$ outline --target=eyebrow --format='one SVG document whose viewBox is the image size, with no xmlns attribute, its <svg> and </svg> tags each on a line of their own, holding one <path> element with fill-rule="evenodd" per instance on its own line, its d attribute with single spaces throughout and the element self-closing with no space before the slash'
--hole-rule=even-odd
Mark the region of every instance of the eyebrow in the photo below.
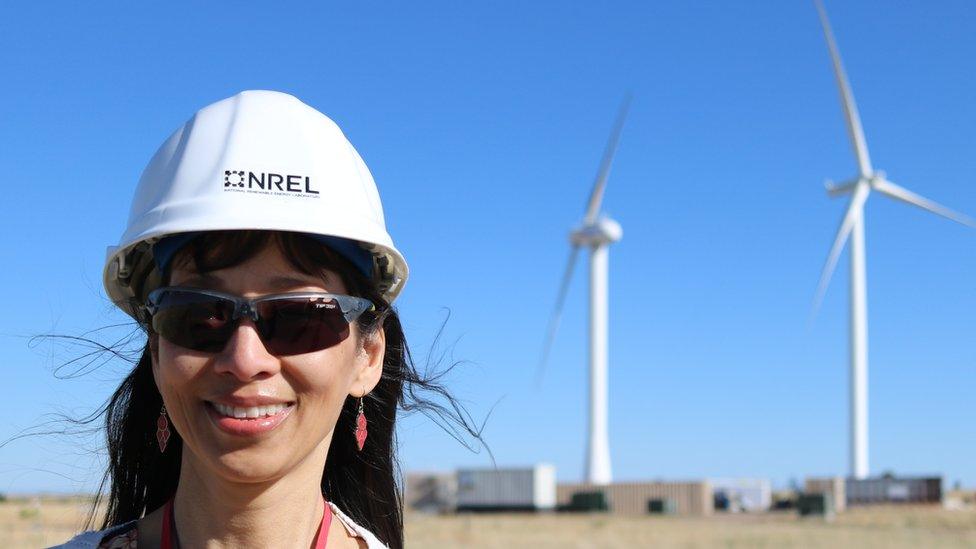
<svg viewBox="0 0 976 549">
<path fill-rule="evenodd" d="M 211 286 L 222 290 L 223 284 L 221 279 L 212 275 L 204 273 L 205 274 L 198 274 L 192 275 L 182 281 L 177 285 L 181 286 Z"/>
<path fill-rule="evenodd" d="M 315 278 L 299 278 L 288 276 L 276 276 L 267 281 L 268 288 L 276 291 L 281 290 L 285 290 L 297 287 L 314 286 L 323 286 L 327 280 Z"/>
</svg>

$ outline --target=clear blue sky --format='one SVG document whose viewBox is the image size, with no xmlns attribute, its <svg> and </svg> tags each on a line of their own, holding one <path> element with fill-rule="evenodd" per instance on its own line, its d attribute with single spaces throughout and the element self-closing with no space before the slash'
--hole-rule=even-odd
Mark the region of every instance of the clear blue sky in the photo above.
<svg viewBox="0 0 976 549">
<path fill-rule="evenodd" d="M 4 178 L 0 234 L 0 350 L 6 379 L 0 440 L 40 423 L 54 410 L 82 413 L 102 403 L 119 379 L 120 364 L 75 380 L 56 380 L 51 369 L 78 350 L 27 346 L 25 334 L 78 333 L 123 319 L 108 307 L 99 280 L 105 248 L 119 239 L 140 171 L 163 139 L 199 107 L 249 88 L 289 91 L 334 118 L 363 155 L 381 188 L 391 232 L 411 265 L 412 277 L 398 305 L 417 358 L 424 358 L 448 309 L 451 313 L 440 350 L 467 361 L 451 382 L 477 418 L 497 403 L 485 432 L 500 465 L 553 462 L 562 481 L 582 476 L 586 390 L 586 276 L 578 269 L 544 385 L 536 391 L 532 379 L 568 246 L 567 233 L 579 220 L 617 105 L 628 90 L 635 98 L 605 200 L 605 211 L 621 223 L 625 236 L 610 253 L 610 433 L 616 479 L 764 476 L 776 481 L 847 472 L 847 255 L 843 258 L 815 324 L 806 325 L 815 285 L 846 202 L 827 198 L 821 183 L 856 173 L 826 49 L 812 3 L 790 2 L 567 3 L 563 2 L 335 4 L 310 10 L 305 3 L 168 3 L 150 7 L 95 3 L 20 3 L 0 10 L 0 171 Z M 976 231 L 873 194 L 866 207 L 870 356 L 870 464 L 873 472 L 935 473 L 976 485 L 976 413 L 972 405 L 976 374 Z M 976 5 L 962 0 L 933 3 L 830 2 L 826 3 L 860 109 L 873 161 L 894 182 L 965 213 L 976 216 L 976 33 Z M 50 436 L 13 442 L 0 449 L 0 491 L 89 489 L 95 477 L 89 441 Z M 471 454 L 421 416 L 400 424 L 404 470 L 490 465 L 487 454 Z"/>
</svg>

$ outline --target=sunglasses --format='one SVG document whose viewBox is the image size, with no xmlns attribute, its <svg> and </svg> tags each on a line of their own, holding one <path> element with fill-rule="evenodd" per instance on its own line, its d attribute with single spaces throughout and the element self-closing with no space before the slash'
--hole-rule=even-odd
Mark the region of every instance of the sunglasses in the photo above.
<svg viewBox="0 0 976 549">
<path fill-rule="evenodd" d="M 216 354 L 223 350 L 243 318 L 251 319 L 267 351 L 273 355 L 286 356 L 322 350 L 338 344 L 349 336 L 349 325 L 365 312 L 374 309 L 372 302 L 363 298 L 319 292 L 302 292 L 277 294 L 248 299 L 215 291 L 188 287 L 161 287 L 149 293 L 145 308 L 154 331 L 172 343 L 191 350 Z"/>
</svg>

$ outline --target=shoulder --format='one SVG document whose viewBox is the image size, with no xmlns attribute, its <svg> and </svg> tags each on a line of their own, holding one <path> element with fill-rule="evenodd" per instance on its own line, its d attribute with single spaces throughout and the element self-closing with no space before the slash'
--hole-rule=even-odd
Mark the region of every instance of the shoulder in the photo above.
<svg viewBox="0 0 976 549">
<path fill-rule="evenodd" d="M 135 543 L 137 531 L 136 527 L 137 521 L 132 521 L 103 530 L 85 532 L 76 536 L 63 544 L 51 547 L 50 549 L 132 549 L 136 547 Z"/>
<path fill-rule="evenodd" d="M 99 531 L 91 531 L 80 534 L 63 544 L 49 549 L 136 549 L 136 520 L 127 523 Z M 334 504 L 329 502 L 334 515 L 351 535 L 363 539 L 368 549 L 388 549 L 388 546 L 384 544 L 371 532 L 351 519 Z"/>
<path fill-rule="evenodd" d="M 350 534 L 364 540 L 368 549 L 388 549 L 388 546 L 378 540 L 374 534 L 365 528 L 356 523 L 338 508 L 335 504 L 330 502 L 329 504 L 333 511 L 334 516 L 339 520 Z"/>
</svg>

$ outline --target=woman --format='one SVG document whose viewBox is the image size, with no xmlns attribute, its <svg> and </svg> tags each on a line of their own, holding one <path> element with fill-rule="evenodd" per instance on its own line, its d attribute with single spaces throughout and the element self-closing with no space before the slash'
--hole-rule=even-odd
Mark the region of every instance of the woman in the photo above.
<svg viewBox="0 0 976 549">
<path fill-rule="evenodd" d="M 142 175 L 120 246 L 109 249 L 104 282 L 110 298 L 145 328 L 148 338 L 141 360 L 112 397 L 106 412 L 110 465 L 105 481 L 111 485 L 103 530 L 80 535 L 62 547 L 403 547 L 402 507 L 395 479 L 394 423 L 398 406 L 438 406 L 414 396 L 414 388 L 431 389 L 450 399 L 444 389 L 418 376 L 411 364 L 397 313 L 390 307 L 407 279 L 407 265 L 387 233 L 376 185 L 364 163 L 333 121 L 287 94 L 250 90 L 202 109 L 162 145 Z M 477 437 L 462 416 L 451 418 Z"/>
</svg>

